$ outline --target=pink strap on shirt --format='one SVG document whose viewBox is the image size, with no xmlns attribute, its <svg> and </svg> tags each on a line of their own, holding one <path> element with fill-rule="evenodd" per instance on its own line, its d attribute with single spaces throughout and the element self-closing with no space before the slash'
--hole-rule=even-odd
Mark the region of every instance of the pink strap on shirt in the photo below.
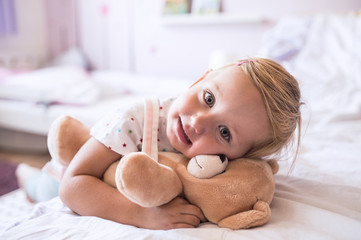
<svg viewBox="0 0 361 240">
<path fill-rule="evenodd" d="M 144 126 L 143 137 L 142 147 L 142 151 L 156 161 L 158 161 L 158 132 L 159 124 L 159 100 L 157 99 L 146 99 L 145 102 Z"/>
</svg>

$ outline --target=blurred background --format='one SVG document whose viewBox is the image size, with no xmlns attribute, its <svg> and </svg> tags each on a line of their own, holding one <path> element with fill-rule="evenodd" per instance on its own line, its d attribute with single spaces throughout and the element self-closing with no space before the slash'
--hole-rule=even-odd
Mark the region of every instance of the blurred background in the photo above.
<svg viewBox="0 0 361 240">
<path fill-rule="evenodd" d="M 142 97 L 154 94 L 159 96 L 176 95 L 200 77 L 205 71 L 244 57 L 265 55 L 281 62 L 287 67 L 291 60 L 312 63 L 314 70 L 310 75 L 331 79 L 327 74 L 335 74 L 335 62 L 342 59 L 338 66 L 349 65 L 359 69 L 355 56 L 361 56 L 360 35 L 360 20 L 361 0 L 202 0 L 0 0 L 0 159 L 12 159 L 15 152 L 25 152 L 27 159 L 31 158 L 28 152 L 45 153 L 45 162 L 51 157 L 47 154 L 46 138 L 50 124 L 59 116 L 64 114 L 73 116 L 90 126 L 110 108 L 133 101 L 133 97 Z M 308 52 L 307 58 L 293 58 L 302 50 Z M 317 62 L 321 54 L 328 62 Z M 35 156 L 33 163 L 38 166 L 39 156 Z M 345 66 L 343 72 L 350 73 Z M 302 66 L 301 70 L 310 69 Z M 22 154 L 19 161 L 24 161 Z"/>
<path fill-rule="evenodd" d="M 224 61 L 258 54 L 264 34 L 280 19 L 287 16 L 301 16 L 322 13 L 339 13 L 360 10 L 361 0 L 251 0 L 195 1 L 135 0 L 0 0 L 0 66 L 18 69 L 39 68 L 71 49 L 81 53 L 85 60 L 84 64 L 90 69 L 113 69 L 157 76 L 175 76 L 195 78 L 200 75 L 211 65 L 217 65 Z M 184 12 L 181 7 L 172 10 L 168 5 L 187 4 Z M 213 9 L 205 11 L 201 8 L 208 7 Z"/>
</svg>

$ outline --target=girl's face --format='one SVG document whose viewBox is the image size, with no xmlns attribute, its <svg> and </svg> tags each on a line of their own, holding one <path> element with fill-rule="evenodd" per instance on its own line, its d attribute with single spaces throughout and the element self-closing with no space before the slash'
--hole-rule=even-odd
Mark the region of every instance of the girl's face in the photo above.
<svg viewBox="0 0 361 240">
<path fill-rule="evenodd" d="M 173 147 L 189 158 L 203 154 L 225 154 L 230 160 L 241 157 L 246 153 L 256 144 L 267 139 L 272 134 L 265 107 L 260 94 L 247 75 L 242 71 L 240 67 L 232 66 L 211 72 L 201 81 L 192 87 L 174 101 L 168 114 L 167 135 Z"/>
</svg>

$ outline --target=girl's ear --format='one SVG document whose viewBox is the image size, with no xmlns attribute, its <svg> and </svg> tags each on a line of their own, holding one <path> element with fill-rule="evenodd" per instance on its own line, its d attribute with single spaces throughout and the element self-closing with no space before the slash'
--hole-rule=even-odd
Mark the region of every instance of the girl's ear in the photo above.
<svg viewBox="0 0 361 240">
<path fill-rule="evenodd" d="M 211 69 L 209 70 L 199 79 L 194 83 L 192 84 L 190 88 L 191 88 L 199 82 L 203 80 L 209 72 L 210 72 L 214 69 Z"/>
</svg>

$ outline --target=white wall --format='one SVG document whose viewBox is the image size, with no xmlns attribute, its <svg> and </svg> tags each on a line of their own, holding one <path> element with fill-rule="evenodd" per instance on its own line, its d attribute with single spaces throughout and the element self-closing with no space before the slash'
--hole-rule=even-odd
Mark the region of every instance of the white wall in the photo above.
<svg viewBox="0 0 361 240">
<path fill-rule="evenodd" d="M 75 13 L 74 0 L 15 0 L 16 17 L 17 27 L 16 34 L 9 36 L 0 36 L 0 66 L 4 66 L 17 69 L 26 68 L 37 68 L 42 66 L 48 62 L 52 58 L 62 53 L 70 47 L 77 44 Z"/>
<path fill-rule="evenodd" d="M 231 54 L 236 58 L 255 55 L 260 47 L 263 34 L 272 27 L 275 21 L 283 16 L 298 14 L 313 14 L 321 12 L 343 12 L 361 9 L 361 0 L 355 0 L 255 0 L 223 0 L 223 7 L 225 14 L 241 16 L 253 14 L 269 21 L 267 22 L 233 22 L 226 24 L 180 24 L 166 25 L 161 14 L 164 0 L 37 0 L 15 0 L 18 11 L 19 33 L 18 37 L 0 37 L 0 58 L 6 55 L 8 60 L 18 54 L 27 55 L 29 60 L 36 58 L 36 62 L 43 62 L 73 44 L 79 44 L 93 67 L 97 69 L 116 69 L 144 74 L 164 76 L 180 76 L 192 78 L 196 78 L 208 69 L 211 55 L 217 50 Z M 78 40 L 73 36 L 64 40 L 62 35 L 48 28 L 47 20 L 55 15 L 50 13 L 45 4 L 52 3 L 53 6 L 61 2 L 69 2 L 76 1 L 78 33 Z M 67 21 L 70 16 L 65 13 L 57 17 Z M 62 21 L 53 20 L 59 28 L 63 28 Z M 48 43 L 49 35 L 52 40 Z M 107 9 L 106 14 L 103 7 Z"/>
<path fill-rule="evenodd" d="M 253 55 L 257 52 L 263 32 L 270 26 L 261 22 L 249 23 L 209 24 L 186 24 L 165 25 L 161 15 L 162 7 L 162 1 L 157 1 L 161 4 L 152 4 L 147 1 L 143 1 L 137 8 L 135 20 L 135 68 L 137 72 L 148 74 L 165 75 L 174 75 L 196 78 L 201 75 L 209 68 L 209 60 L 212 53 L 216 50 L 231 53 L 238 58 L 242 56 Z"/>
<path fill-rule="evenodd" d="M 211 55 L 217 50 L 234 55 L 237 58 L 256 55 L 260 46 L 263 35 L 280 17 L 297 14 L 302 15 L 323 12 L 343 12 L 361 9 L 361 0 L 305 0 L 301 1 L 295 0 L 251 0 L 224 0 L 223 7 L 225 13 L 240 16 L 252 14 L 268 21 L 266 22 L 240 22 L 224 24 L 184 24 L 166 25 L 162 16 L 163 0 L 118 0 L 80 0 L 81 26 L 82 45 L 95 68 L 128 70 L 143 74 L 167 76 L 171 75 L 196 78 L 208 69 Z M 108 17 L 104 19 L 99 14 L 99 6 L 104 3 L 108 5 L 110 10 Z"/>
<path fill-rule="evenodd" d="M 130 31 L 131 25 L 129 24 L 130 18 L 130 11 L 132 11 L 132 1 L 124 0 L 78 0 L 78 11 L 79 39 L 80 45 L 92 67 L 99 69 L 111 69 L 130 70 L 130 46 L 132 45 L 130 37 Z"/>
<path fill-rule="evenodd" d="M 175 74 L 181 76 L 196 78 L 202 74 L 208 67 L 211 54 L 216 50 L 231 53 L 237 58 L 255 55 L 260 47 L 263 34 L 274 25 L 272 24 L 283 16 L 298 14 L 313 14 L 321 12 L 344 12 L 352 10 L 361 9 L 361 0 L 305 0 L 301 1 L 297 0 L 290 0 L 286 1 L 282 0 L 223 0 L 223 8 L 225 13 L 233 15 L 254 15 L 263 18 L 269 22 L 217 24 L 209 24 L 173 25 L 169 26 L 162 24 L 162 19 L 161 14 L 163 1 L 159 0 L 155 1 L 135 0 L 136 4 L 135 19 L 135 32 L 134 36 L 135 44 L 135 70 L 140 73 L 162 75 L 170 75 Z"/>
<path fill-rule="evenodd" d="M 52 59 L 72 47 L 78 44 L 77 33 L 76 0 L 45 0 L 46 12 L 46 19 L 47 23 L 46 26 L 48 43 L 47 47 L 48 53 L 48 58 Z"/>
</svg>

